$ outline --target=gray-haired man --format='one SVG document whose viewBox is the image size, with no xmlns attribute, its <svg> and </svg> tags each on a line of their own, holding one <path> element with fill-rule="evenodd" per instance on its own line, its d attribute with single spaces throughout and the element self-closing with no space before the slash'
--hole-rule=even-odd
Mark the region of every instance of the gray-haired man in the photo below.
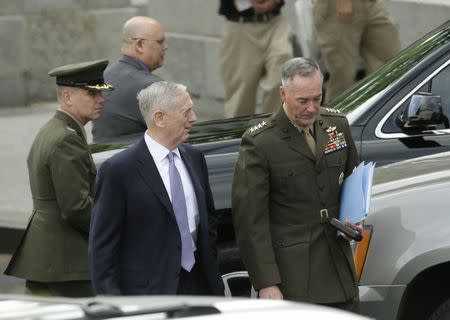
<svg viewBox="0 0 450 320">
<path fill-rule="evenodd" d="M 358 303 L 358 292 L 349 240 L 337 235 L 336 230 L 328 223 L 331 218 L 339 216 L 339 200 L 340 188 L 344 177 L 350 174 L 359 160 L 346 118 L 320 107 L 323 77 L 316 63 L 306 58 L 294 58 L 284 64 L 280 92 L 283 105 L 272 117 L 249 129 L 243 136 L 235 171 L 232 192 L 233 217 L 238 246 L 254 287 L 262 298 L 285 299 L 323 304 L 356 311 Z"/>
<path fill-rule="evenodd" d="M 205 159 L 202 153 L 183 142 L 187 140 L 192 125 L 196 120 L 192 101 L 184 86 L 164 81 L 155 83 L 138 93 L 139 106 L 148 128 L 138 143 L 104 162 L 100 168 L 98 174 L 89 245 L 90 270 L 95 294 L 149 295 L 155 294 L 223 295 L 224 289 L 219 272 L 216 254 L 216 218 Z"/>
</svg>

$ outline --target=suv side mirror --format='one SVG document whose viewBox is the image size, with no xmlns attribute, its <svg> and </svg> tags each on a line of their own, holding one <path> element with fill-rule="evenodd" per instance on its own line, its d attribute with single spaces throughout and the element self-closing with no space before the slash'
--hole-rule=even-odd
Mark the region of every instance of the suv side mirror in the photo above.
<svg viewBox="0 0 450 320">
<path fill-rule="evenodd" d="M 415 133 L 427 130 L 434 130 L 438 125 L 443 124 L 445 128 L 449 128 L 449 120 L 444 114 L 442 108 L 441 97 L 438 95 L 433 95 L 429 93 L 418 93 L 413 95 L 406 110 L 400 114 L 396 120 L 397 125 L 405 131 L 409 133 Z"/>
</svg>

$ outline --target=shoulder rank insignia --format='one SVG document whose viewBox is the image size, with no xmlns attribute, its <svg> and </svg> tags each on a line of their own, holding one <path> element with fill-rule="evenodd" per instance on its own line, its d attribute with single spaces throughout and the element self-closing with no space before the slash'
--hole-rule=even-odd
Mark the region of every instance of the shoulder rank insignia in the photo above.
<svg viewBox="0 0 450 320">
<path fill-rule="evenodd" d="M 267 125 L 267 122 L 265 121 L 263 121 L 258 124 L 250 128 L 250 132 L 253 133 L 257 131 Z"/>
<path fill-rule="evenodd" d="M 68 126 L 67 125 L 67 129 L 72 132 L 76 133 L 76 130 Z"/>
<path fill-rule="evenodd" d="M 331 108 L 325 108 L 327 112 L 338 114 L 342 114 L 341 113 L 339 110 Z"/>
</svg>

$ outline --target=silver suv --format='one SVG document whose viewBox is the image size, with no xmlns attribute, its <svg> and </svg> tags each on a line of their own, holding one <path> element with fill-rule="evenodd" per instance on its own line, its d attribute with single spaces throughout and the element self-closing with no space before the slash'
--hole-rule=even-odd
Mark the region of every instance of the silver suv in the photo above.
<svg viewBox="0 0 450 320">
<path fill-rule="evenodd" d="M 450 152 L 438 154 L 408 160 L 375 169 L 374 184 L 372 192 L 371 211 L 365 222 L 364 239 L 355 245 L 354 259 L 359 280 L 361 307 L 361 313 L 379 320 L 413 320 L 417 319 L 444 320 L 450 319 L 450 167 Z M 224 275 L 225 283 L 234 281 L 239 278 L 248 280 L 245 270 Z M 248 289 L 248 294 L 252 297 L 257 297 L 254 289 Z"/>
<path fill-rule="evenodd" d="M 376 169 L 372 193 L 371 212 L 366 220 L 365 239 L 356 245 L 355 261 L 360 281 L 361 312 L 380 320 L 385 319 L 450 319 L 450 160 L 450 152 L 438 154 L 404 161 Z"/>
</svg>

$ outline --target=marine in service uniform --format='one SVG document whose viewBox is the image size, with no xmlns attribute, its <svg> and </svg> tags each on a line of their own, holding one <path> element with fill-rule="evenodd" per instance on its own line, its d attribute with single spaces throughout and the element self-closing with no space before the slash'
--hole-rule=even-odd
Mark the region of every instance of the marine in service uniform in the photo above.
<svg viewBox="0 0 450 320">
<path fill-rule="evenodd" d="M 108 63 L 107 59 L 58 67 L 48 73 L 56 78 L 59 106 L 54 116 L 41 128 L 32 145 L 27 161 L 31 191 L 33 200 L 33 211 L 26 230 L 4 274 L 26 279 L 26 292 L 32 294 L 66 296 L 92 296 L 88 270 L 88 236 L 93 198 L 96 170 L 87 142 L 84 126 L 87 122 L 99 116 L 104 100 L 101 92 L 113 88 L 103 82 L 103 72 Z"/>
<path fill-rule="evenodd" d="M 344 178 L 350 174 L 359 161 L 347 119 L 336 111 L 320 107 L 323 77 L 316 63 L 308 59 L 294 58 L 286 63 L 283 69 L 283 84 L 281 88 L 283 107 L 269 119 L 252 127 L 243 135 L 233 183 L 232 196 L 233 217 L 237 241 L 241 256 L 250 276 L 252 284 L 263 298 L 281 298 L 329 305 L 355 311 L 358 304 L 358 291 L 349 239 L 338 236 L 336 230 L 328 223 L 331 218 L 339 216 L 340 189 Z M 304 129 L 312 130 L 315 137 L 314 146 L 309 146 Z"/>
</svg>

